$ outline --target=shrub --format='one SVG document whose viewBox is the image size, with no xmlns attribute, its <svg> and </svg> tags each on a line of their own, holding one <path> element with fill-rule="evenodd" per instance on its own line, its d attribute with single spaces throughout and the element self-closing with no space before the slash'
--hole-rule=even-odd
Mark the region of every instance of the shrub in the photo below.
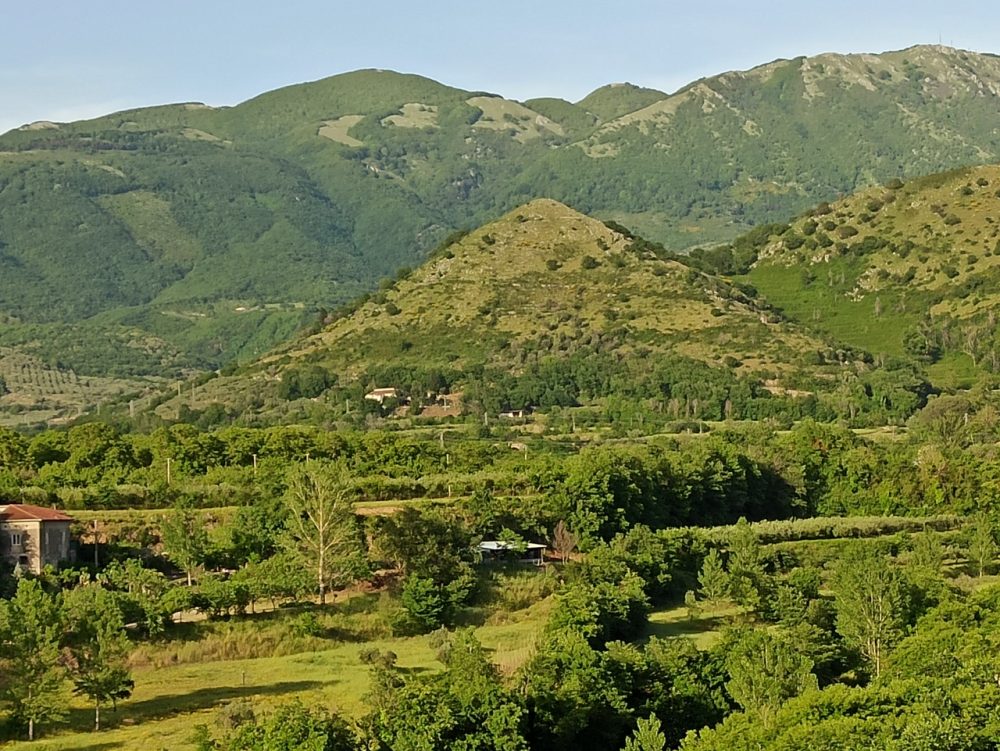
<svg viewBox="0 0 1000 751">
<path fill-rule="evenodd" d="M 427 633 L 441 626 L 444 622 L 447 605 L 447 601 L 439 586 L 431 579 L 410 574 L 405 580 L 401 595 L 401 601 L 406 613 L 406 622 L 400 625 L 410 625 L 421 633 Z"/>
<path fill-rule="evenodd" d="M 786 247 L 790 250 L 798 250 L 804 243 L 806 239 L 793 233 L 790 233 L 785 241 Z"/>
<path fill-rule="evenodd" d="M 290 628 L 293 635 L 299 637 L 306 637 L 310 636 L 315 637 L 321 636 L 324 632 L 324 628 L 314 612 L 305 612 L 298 616 L 291 624 Z"/>
</svg>

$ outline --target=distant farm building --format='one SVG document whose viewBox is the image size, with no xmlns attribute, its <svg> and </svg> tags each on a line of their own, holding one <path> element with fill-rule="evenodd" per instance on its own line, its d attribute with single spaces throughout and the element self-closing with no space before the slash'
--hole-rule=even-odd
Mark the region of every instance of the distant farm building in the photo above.
<svg viewBox="0 0 1000 751">
<path fill-rule="evenodd" d="M 73 552 L 70 543 L 70 531 L 71 517 L 57 510 L 24 504 L 0 505 L 0 558 L 9 563 L 36 574 L 40 574 L 45 566 L 72 560 Z"/>
<path fill-rule="evenodd" d="M 419 414 L 423 417 L 434 418 L 449 417 L 458 417 L 462 412 L 462 393 L 448 394 L 436 394 L 429 392 L 427 396 L 427 400 Z"/>
<path fill-rule="evenodd" d="M 365 400 L 377 401 L 380 405 L 387 399 L 398 399 L 399 397 L 398 390 L 394 387 L 388 387 L 386 388 L 375 388 L 364 396 Z"/>
<path fill-rule="evenodd" d="M 523 408 L 519 409 L 513 409 L 502 412 L 499 415 L 500 418 L 511 419 L 519 419 L 527 417 L 532 412 L 531 408 Z"/>
<path fill-rule="evenodd" d="M 546 548 L 545 544 L 529 543 L 522 545 L 505 541 L 483 541 L 478 545 L 478 550 L 481 560 L 485 563 L 496 563 L 513 562 L 540 566 L 544 564 L 544 552 Z"/>
</svg>

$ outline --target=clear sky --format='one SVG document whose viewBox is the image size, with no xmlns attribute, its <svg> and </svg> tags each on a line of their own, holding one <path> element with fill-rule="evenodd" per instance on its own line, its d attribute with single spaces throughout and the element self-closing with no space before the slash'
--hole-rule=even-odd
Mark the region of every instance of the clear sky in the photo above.
<svg viewBox="0 0 1000 751">
<path fill-rule="evenodd" d="M 33 120 L 72 120 L 136 106 L 198 100 L 214 105 L 234 104 L 267 90 L 351 70 L 375 67 L 418 73 L 461 88 L 491 91 L 516 100 L 553 95 L 575 101 L 602 84 L 624 81 L 671 91 L 698 77 L 749 67 L 778 58 L 829 52 L 882 51 L 938 41 L 976 51 L 1000 53 L 1000 4 L 990 0 L 822 0 L 712 0 L 677 2 L 642 0 L 466 0 L 353 0 L 50 0 L 40 3 L 0 0 L 0 132 Z"/>
</svg>

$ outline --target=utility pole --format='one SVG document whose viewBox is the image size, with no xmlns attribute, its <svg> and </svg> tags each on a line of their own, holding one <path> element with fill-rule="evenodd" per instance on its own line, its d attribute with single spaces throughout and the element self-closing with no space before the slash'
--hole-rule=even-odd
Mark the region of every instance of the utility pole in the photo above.
<svg viewBox="0 0 1000 751">
<path fill-rule="evenodd" d="M 252 454 L 253 466 L 253 475 L 256 480 L 258 468 L 258 457 L 256 453 Z"/>
<path fill-rule="evenodd" d="M 166 484 L 169 486 L 171 483 L 171 458 L 167 456 L 166 461 Z"/>
</svg>

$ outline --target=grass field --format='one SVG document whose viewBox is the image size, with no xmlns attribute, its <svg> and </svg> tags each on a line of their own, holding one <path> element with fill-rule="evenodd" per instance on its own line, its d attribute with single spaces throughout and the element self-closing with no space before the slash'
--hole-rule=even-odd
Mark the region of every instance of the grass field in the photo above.
<svg viewBox="0 0 1000 751">
<path fill-rule="evenodd" d="M 297 697 L 310 705 L 329 708 L 356 717 L 365 711 L 364 696 L 368 687 L 368 668 L 359 661 L 362 649 L 392 650 L 398 657 L 398 667 L 410 674 L 440 669 L 428 636 L 336 642 L 329 648 L 286 655 L 140 668 L 134 669 L 135 694 L 121 705 L 117 713 L 102 712 L 103 731 L 90 733 L 94 712 L 76 697 L 66 699 L 71 709 L 65 725 L 42 727 L 42 740 L 31 743 L 9 743 L 2 747 L 14 751 L 104 751 L 138 749 L 146 751 L 178 751 L 195 748 L 189 741 L 193 728 L 199 724 L 214 725 L 217 710 L 228 702 L 247 698 L 257 707 L 264 707 Z M 475 633 L 504 673 L 512 672 L 531 656 L 537 635 L 547 619 L 552 599 L 548 599 L 509 615 L 503 623 L 488 623 L 477 628 Z"/>
<path fill-rule="evenodd" d="M 904 312 L 900 311 L 898 292 L 890 290 L 853 300 L 848 295 L 859 272 L 858 263 L 835 259 L 815 273 L 820 274 L 845 272 L 845 283 L 828 286 L 827 281 L 819 278 L 807 287 L 802 284 L 802 268 L 797 266 L 760 265 L 742 279 L 754 285 L 770 302 L 779 306 L 786 316 L 814 327 L 838 341 L 862 348 L 876 354 L 902 355 L 902 332 L 920 320 L 922 313 L 921 306 L 910 303 Z M 881 315 L 875 315 L 876 299 L 881 307 Z"/>
<path fill-rule="evenodd" d="M 706 608 L 699 613 L 691 614 L 686 606 L 679 606 L 653 611 L 649 616 L 649 621 L 645 636 L 661 638 L 690 638 L 698 649 L 709 649 L 719 640 L 722 629 L 727 622 L 741 613 L 741 608 L 727 603 L 716 608 Z"/>
</svg>

